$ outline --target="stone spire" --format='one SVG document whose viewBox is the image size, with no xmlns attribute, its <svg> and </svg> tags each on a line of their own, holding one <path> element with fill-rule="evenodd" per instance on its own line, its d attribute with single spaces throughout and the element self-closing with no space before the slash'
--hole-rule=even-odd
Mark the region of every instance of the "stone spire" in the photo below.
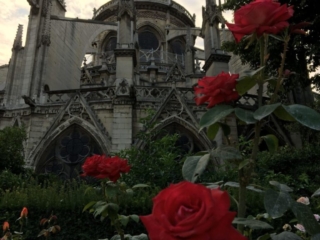
<svg viewBox="0 0 320 240">
<path fill-rule="evenodd" d="M 22 43 L 23 29 L 23 25 L 19 24 L 18 27 L 18 28 L 14 42 L 13 46 L 13 50 L 18 50 L 22 47 Z"/>
<path fill-rule="evenodd" d="M 224 53 L 221 49 L 220 30 L 219 26 L 221 23 L 221 27 L 224 28 L 225 20 L 222 15 L 221 8 L 221 1 L 219 1 L 219 6 L 217 5 L 215 0 L 206 0 L 206 5 L 203 9 L 203 20 L 201 34 L 204 39 L 205 55 L 205 64 L 203 68 L 206 72 L 206 76 L 214 76 L 221 72 L 221 71 L 228 72 L 229 68 L 228 67 L 228 63 L 230 59 L 230 56 Z"/>
<path fill-rule="evenodd" d="M 45 20 L 42 32 L 41 43 L 46 46 L 50 46 L 51 42 L 50 40 L 51 24 L 51 19 L 50 21 L 52 5 L 52 0 L 45 0 L 44 3 L 43 9 L 42 10 L 42 14 L 45 18 Z"/>
</svg>

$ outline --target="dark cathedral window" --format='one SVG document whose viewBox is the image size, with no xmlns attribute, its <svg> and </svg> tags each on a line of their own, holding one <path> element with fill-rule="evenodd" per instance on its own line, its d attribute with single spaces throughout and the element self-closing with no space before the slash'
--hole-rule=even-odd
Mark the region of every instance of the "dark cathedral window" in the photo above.
<svg viewBox="0 0 320 240">
<path fill-rule="evenodd" d="M 106 52 L 113 51 L 116 49 L 117 45 L 117 37 L 110 37 L 107 42 L 105 49 Z"/>
<path fill-rule="evenodd" d="M 139 34 L 139 43 L 140 49 L 145 50 L 157 50 L 159 46 L 159 41 L 155 34 L 149 31 L 144 31 L 140 33 Z"/>
<path fill-rule="evenodd" d="M 174 54 L 183 55 L 185 53 L 185 49 L 181 41 L 177 40 L 175 40 L 170 44 L 171 46 L 172 51 Z"/>
<path fill-rule="evenodd" d="M 81 171 L 81 167 L 83 163 L 87 157 L 96 154 L 101 154 L 102 152 L 100 148 L 96 142 L 93 138 L 88 132 L 78 125 L 74 125 L 62 133 L 50 146 L 44 154 L 43 158 L 41 160 L 41 166 L 38 166 L 38 172 L 49 174 L 55 174 L 61 177 L 62 179 L 67 180 L 78 177 Z"/>
</svg>

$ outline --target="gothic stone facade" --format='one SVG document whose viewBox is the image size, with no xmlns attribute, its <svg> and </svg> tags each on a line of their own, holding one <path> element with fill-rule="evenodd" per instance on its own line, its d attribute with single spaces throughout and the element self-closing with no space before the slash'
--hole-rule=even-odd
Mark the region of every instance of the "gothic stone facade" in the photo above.
<svg viewBox="0 0 320 240">
<path fill-rule="evenodd" d="M 213 0 L 207 0 L 203 12 L 203 23 L 200 28 L 195 26 L 195 15 L 191 15 L 184 7 L 172 0 L 112 0 L 95 10 L 91 20 L 65 18 L 66 7 L 63 0 L 28 0 L 30 7 L 26 44 L 22 47 L 22 36 L 23 26 L 19 26 L 12 50 L 12 56 L 9 64 L 0 67 L 0 128 L 14 125 L 25 126 L 28 136 L 25 146 L 25 161 L 27 166 L 34 168 L 36 172 L 55 172 L 66 178 L 76 176 L 85 158 L 94 153 L 111 154 L 139 143 L 134 136 L 144 128 L 139 120 L 147 115 L 147 110 L 151 109 L 155 112 L 151 121 L 156 123 L 155 129 L 165 129 L 170 132 L 180 134 L 181 143 L 190 152 L 208 149 L 223 142 L 221 133 L 214 141 L 210 141 L 204 132 L 199 132 L 197 126 L 200 118 L 206 111 L 206 106 L 195 106 L 193 88 L 200 77 L 216 75 L 222 71 L 229 71 L 228 63 L 231 57 L 220 50 L 220 27 L 224 25 L 224 20 Z M 231 127 L 233 140 L 237 140 L 237 131 L 235 119 L 231 117 L 225 120 Z M 204 38 L 205 51 L 194 47 L 196 37 Z M 249 107 L 255 103 L 250 96 L 239 100 L 238 104 L 243 104 Z M 200 61 L 204 62 L 203 69 L 200 69 Z"/>
</svg>

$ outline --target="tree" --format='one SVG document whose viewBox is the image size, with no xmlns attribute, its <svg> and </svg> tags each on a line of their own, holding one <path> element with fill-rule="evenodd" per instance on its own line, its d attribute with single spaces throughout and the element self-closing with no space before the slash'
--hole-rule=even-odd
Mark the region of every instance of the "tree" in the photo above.
<svg viewBox="0 0 320 240">
<path fill-rule="evenodd" d="M 312 82 L 320 90 L 320 75 L 318 74 L 311 78 L 309 77 L 309 73 L 315 72 L 320 65 L 320 13 L 318 10 L 320 6 L 320 2 L 316 0 L 278 0 L 282 4 L 294 5 L 295 14 L 290 20 L 290 24 L 294 25 L 303 22 L 313 23 L 304 29 L 309 33 L 306 35 L 296 35 L 290 39 L 287 59 L 285 68 L 295 73 L 290 76 L 286 82 L 286 90 L 295 90 L 299 85 L 303 88 L 310 85 Z M 226 50 L 230 51 L 237 55 L 239 55 L 243 63 L 248 63 L 252 68 L 257 68 L 259 63 L 259 51 L 257 46 L 253 45 L 248 46 L 248 41 L 242 41 L 239 45 L 231 42 L 226 42 L 223 46 Z M 268 72 L 277 75 L 277 69 L 281 60 L 280 52 L 281 54 L 283 47 L 277 40 L 270 38 L 269 43 L 270 56 L 267 65 Z M 251 2 L 251 0 L 228 0 L 223 6 L 223 10 L 235 10 L 247 3 Z"/>
<path fill-rule="evenodd" d="M 15 127 L 7 127 L 0 131 L 0 171 L 7 170 L 17 174 L 22 173 L 24 164 L 23 143 L 26 139 L 26 133 L 23 128 Z"/>
</svg>

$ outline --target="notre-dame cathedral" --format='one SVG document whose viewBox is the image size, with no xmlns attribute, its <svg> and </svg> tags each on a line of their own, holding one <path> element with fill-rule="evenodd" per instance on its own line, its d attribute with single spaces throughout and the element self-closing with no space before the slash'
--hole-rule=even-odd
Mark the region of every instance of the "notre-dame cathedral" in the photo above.
<svg viewBox="0 0 320 240">
<path fill-rule="evenodd" d="M 76 176 L 85 158 L 92 154 L 111 154 L 139 143 L 134 136 L 144 128 L 139 119 L 146 117 L 148 109 L 152 109 L 154 113 L 151 121 L 155 123 L 154 131 L 164 129 L 171 133 L 176 133 L 180 135 L 179 143 L 191 153 L 211 148 L 223 141 L 222 135 L 218 135 L 214 142 L 209 140 L 204 132 L 199 132 L 198 127 L 199 118 L 207 111 L 206 106 L 197 106 L 194 101 L 193 87 L 200 77 L 218 75 L 221 71 L 239 72 L 239 64 L 229 55 L 220 49 L 225 21 L 214 0 L 207 0 L 203 9 L 203 22 L 201 27 L 195 26 L 195 15 L 191 15 L 184 7 L 172 0 L 111 0 L 95 10 L 91 20 L 65 18 L 66 6 L 64 0 L 27 0 L 30 5 L 30 13 L 27 31 L 26 45 L 22 47 L 22 38 L 23 26 L 20 25 L 13 43 L 12 56 L 8 65 L 0 66 L 0 126 L 24 126 L 27 132 L 27 140 L 25 144 L 25 164 L 39 173 L 56 173 L 66 178 Z M 231 127 L 231 137 L 236 141 L 238 134 L 235 118 L 227 118 L 227 122 Z M 254 96 L 249 95 L 236 102 L 250 108 L 255 104 Z M 204 50 L 195 47 L 195 41 L 197 37 L 204 39 Z"/>
</svg>

